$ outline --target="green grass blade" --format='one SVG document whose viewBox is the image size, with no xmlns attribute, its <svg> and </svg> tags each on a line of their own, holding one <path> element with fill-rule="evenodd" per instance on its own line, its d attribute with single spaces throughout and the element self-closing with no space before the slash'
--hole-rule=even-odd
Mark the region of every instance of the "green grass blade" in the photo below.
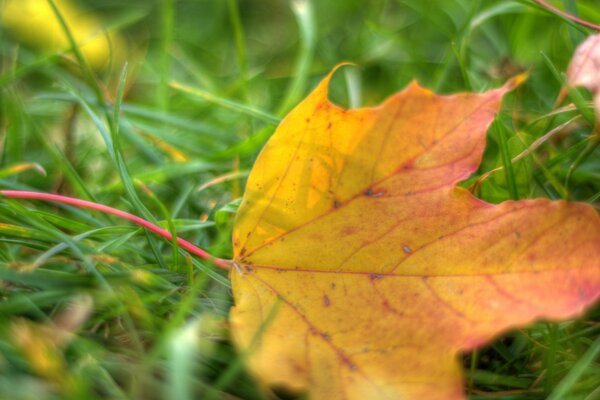
<svg viewBox="0 0 600 400">
<path fill-rule="evenodd" d="M 295 106 L 304 94 L 308 80 L 311 65 L 314 55 L 317 35 L 312 0 L 293 0 L 291 5 L 299 27 L 300 39 L 300 48 L 290 83 L 285 97 L 278 109 L 276 114 L 281 115 L 285 114 L 294 106 Z"/>
<path fill-rule="evenodd" d="M 227 5 L 229 13 L 229 17 L 233 30 L 237 59 L 240 71 L 240 79 L 242 83 L 243 92 L 245 101 L 250 103 L 250 94 L 248 86 L 248 65 L 244 31 L 239 8 L 238 0 L 227 0 Z"/>
<path fill-rule="evenodd" d="M 568 374 L 557 384 L 547 398 L 547 400 L 560 400 L 565 398 L 565 397 L 578 381 L 586 372 L 586 371 L 598 356 L 600 353 L 600 338 L 598 338 L 587 351 L 570 370 Z"/>
<path fill-rule="evenodd" d="M 280 122 L 280 118 L 258 109 L 227 99 L 215 95 L 201 89 L 192 87 L 172 80 L 169 85 L 174 89 L 216 105 L 236 112 L 245 115 L 264 121 L 271 124 L 277 124 Z"/>
<path fill-rule="evenodd" d="M 161 30 L 160 54 L 158 58 L 159 66 L 158 70 L 159 74 L 159 84 L 156 93 L 156 101 L 160 110 L 165 111 L 169 108 L 168 84 L 170 75 L 171 65 L 171 49 L 173 38 L 175 15 L 175 8 L 174 6 L 175 0 L 161 0 L 160 16 L 161 22 L 160 26 Z"/>
<path fill-rule="evenodd" d="M 511 199 L 516 200 L 519 198 L 513 166 L 511 159 L 511 154 L 509 154 L 507 134 L 507 129 L 501 121 L 497 119 L 494 124 L 494 131 L 498 140 L 506 181 Z"/>
</svg>

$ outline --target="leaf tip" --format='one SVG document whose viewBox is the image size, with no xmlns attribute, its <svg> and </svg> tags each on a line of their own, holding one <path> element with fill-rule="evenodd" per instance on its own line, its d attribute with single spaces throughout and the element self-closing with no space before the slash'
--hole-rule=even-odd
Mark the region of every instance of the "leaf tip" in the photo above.
<svg viewBox="0 0 600 400">
<path fill-rule="evenodd" d="M 508 91 L 514 90 L 516 88 L 522 85 L 529 77 L 530 73 L 527 71 L 513 77 L 506 82 L 503 87 L 503 90 Z"/>
<path fill-rule="evenodd" d="M 340 69 L 344 67 L 349 66 L 359 67 L 359 65 L 353 62 L 349 61 L 344 61 L 335 65 L 327 74 L 321 81 L 318 86 L 319 90 L 315 90 L 325 95 L 327 97 L 329 90 L 329 84 L 334 74 Z"/>
</svg>

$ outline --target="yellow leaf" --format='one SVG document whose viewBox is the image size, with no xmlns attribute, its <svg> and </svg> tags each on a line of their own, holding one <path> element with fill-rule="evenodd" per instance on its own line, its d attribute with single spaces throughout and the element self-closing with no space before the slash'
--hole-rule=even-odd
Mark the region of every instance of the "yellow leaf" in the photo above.
<svg viewBox="0 0 600 400">
<path fill-rule="evenodd" d="M 30 46 L 53 52 L 64 51 L 70 47 L 69 42 L 52 9 L 47 0 L 4 0 L 3 6 L 0 10 L 0 17 L 4 25 L 11 30 L 18 39 Z M 98 19 L 94 16 L 81 10 L 69 0 L 55 0 L 56 4 L 87 61 L 96 69 L 102 69 L 107 67 L 111 58 L 118 64 L 125 54 L 125 44 L 122 38 L 114 33 L 107 33 Z"/>
<path fill-rule="evenodd" d="M 462 374 L 457 355 L 483 344 L 505 330 L 541 318 L 559 319 L 576 316 L 600 296 L 600 219 L 589 205 L 541 199 L 488 204 L 455 185 L 478 168 L 485 145 L 485 134 L 505 94 L 515 83 L 481 94 L 464 93 L 442 97 L 413 83 L 375 108 L 344 110 L 327 99 L 329 76 L 283 121 L 263 150 L 250 174 L 233 233 L 235 270 L 231 274 L 235 302 L 230 319 L 234 341 L 242 351 L 252 348 L 248 360 L 250 369 L 263 383 L 308 392 L 311 399 L 464 399 Z M 281 305 L 270 323 L 263 325 L 275 303 Z M 264 328 L 256 347 L 252 340 Z"/>
</svg>

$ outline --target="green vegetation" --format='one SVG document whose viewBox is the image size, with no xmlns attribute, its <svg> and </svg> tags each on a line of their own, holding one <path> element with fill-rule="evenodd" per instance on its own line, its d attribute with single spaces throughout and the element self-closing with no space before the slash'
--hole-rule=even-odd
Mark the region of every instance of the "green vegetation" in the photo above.
<svg viewBox="0 0 600 400">
<path fill-rule="evenodd" d="M 339 61 L 356 63 L 337 72 L 332 87 L 333 100 L 345 106 L 374 105 L 415 78 L 436 92 L 482 91 L 526 70 L 531 78 L 505 101 L 504 110 L 489 133 L 488 147 L 478 175 L 463 183 L 486 201 L 497 202 L 513 198 L 569 198 L 600 206 L 600 150 L 594 150 L 569 174 L 569 170 L 588 145 L 595 118 L 587 91 L 565 89 L 564 73 L 575 48 L 592 30 L 565 19 L 529 0 L 386 0 L 292 1 L 90 0 L 80 3 L 127 43 L 127 63 L 93 71 L 77 47 L 58 53 L 27 47 L 8 27 L 0 27 L 0 188 L 53 192 L 98 202 L 132 212 L 223 258 L 231 257 L 230 230 L 246 177 L 258 152 L 281 118 Z M 231 302 L 227 273 L 130 223 L 92 211 L 54 204 L 2 198 L 0 202 L 0 399 L 124 399 L 269 398 L 243 369 L 243 361 L 228 342 L 227 315 Z M 598 305 L 579 320 L 556 324 L 545 322 L 508 333 L 477 353 L 463 356 L 470 399 L 600 399 L 600 309 Z M 566 0 L 553 4 L 584 20 L 600 23 L 600 2 L 593 0 Z M 515 162 L 509 161 L 554 129 L 552 136 Z M 482 180 L 477 178 L 496 167 L 504 168 Z"/>
</svg>

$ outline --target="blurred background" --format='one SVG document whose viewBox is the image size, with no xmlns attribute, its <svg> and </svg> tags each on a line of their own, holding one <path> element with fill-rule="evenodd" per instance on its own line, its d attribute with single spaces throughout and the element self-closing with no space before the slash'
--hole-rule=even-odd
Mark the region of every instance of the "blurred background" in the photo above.
<svg viewBox="0 0 600 400">
<path fill-rule="evenodd" d="M 333 67 L 344 60 L 353 63 L 335 74 L 331 99 L 345 108 L 376 104 L 414 79 L 436 92 L 479 91 L 499 86 L 510 77 L 528 70 L 530 79 L 505 101 L 504 110 L 491 133 L 480 172 L 463 184 L 489 202 L 528 197 L 573 198 L 598 206 L 600 197 L 600 155 L 597 149 L 579 157 L 589 146 L 594 116 L 586 90 L 565 90 L 564 73 L 576 46 L 593 32 L 529 0 L 345 0 L 341 1 L 275 0 L 0 0 L 0 187 L 61 193 L 125 209 L 163 226 L 220 257 L 231 257 L 230 230 L 249 170 L 260 149 L 285 114 Z M 106 216 L 65 206 L 1 200 L 0 215 L 0 399 L 91 399 L 296 398 L 283 392 L 265 394 L 243 369 L 243 357 L 228 343 L 226 318 L 231 302 L 226 274 L 135 227 Z M 485 349 L 464 357 L 470 398 L 531 399 L 557 398 L 600 399 L 600 366 L 591 353 L 599 351 L 600 311 L 597 307 L 580 320 L 559 324 L 542 323 L 509 333 Z M 600 24 L 600 0 L 562 0 L 552 5 L 584 20 Z M 506 163 L 543 137 L 534 150 L 513 164 Z M 481 180 L 481 175 L 501 165 L 505 169 Z"/>
</svg>

